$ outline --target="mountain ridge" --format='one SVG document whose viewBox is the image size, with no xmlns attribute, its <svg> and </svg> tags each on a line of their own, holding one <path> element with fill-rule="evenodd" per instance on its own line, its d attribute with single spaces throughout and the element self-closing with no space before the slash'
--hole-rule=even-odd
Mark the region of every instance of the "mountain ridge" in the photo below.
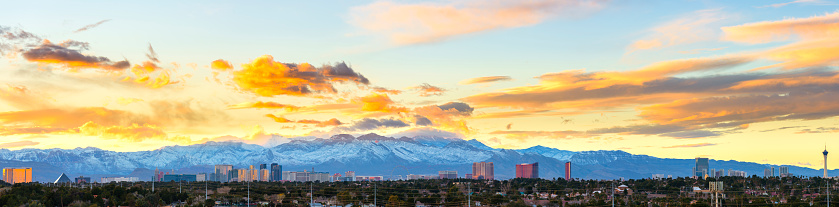
<svg viewBox="0 0 839 207">
<path fill-rule="evenodd" d="M 536 146 L 524 149 L 498 149 L 489 147 L 476 140 L 466 140 L 455 138 L 429 137 L 388 137 L 375 134 L 357 136 L 341 134 L 331 137 L 306 140 L 295 140 L 272 147 L 236 142 L 212 142 L 182 146 L 176 145 L 148 151 L 126 152 L 115 152 L 92 147 L 69 149 L 24 149 L 16 150 L 0 149 L 0 160 L 10 164 L 1 167 L 19 167 L 34 166 L 33 171 L 42 171 L 46 173 L 65 172 L 68 176 L 89 175 L 132 175 L 141 176 L 141 180 L 148 180 L 151 176 L 150 169 L 173 169 L 180 173 L 194 173 L 217 164 L 231 164 L 238 168 L 246 168 L 250 165 L 277 163 L 283 165 L 283 170 L 302 170 L 314 167 L 321 171 L 335 172 L 355 171 L 359 175 L 397 176 L 411 174 L 434 174 L 442 170 L 457 170 L 461 176 L 471 172 L 471 162 L 494 162 L 496 178 L 505 179 L 515 177 L 515 164 L 540 162 L 540 178 L 564 177 L 564 162 L 572 162 L 572 177 L 590 179 L 647 178 L 654 174 L 672 175 L 676 177 L 690 176 L 693 159 L 659 158 L 647 155 L 636 155 L 620 150 L 576 151 L 561 150 L 543 146 Z M 773 165 L 736 161 L 711 160 L 711 169 L 725 169 L 726 173 L 731 169 L 745 171 L 750 175 L 762 175 L 763 168 Z M 790 172 L 796 175 L 819 176 L 822 171 L 796 166 L 788 166 Z M 38 181 L 56 179 L 39 173 Z"/>
</svg>

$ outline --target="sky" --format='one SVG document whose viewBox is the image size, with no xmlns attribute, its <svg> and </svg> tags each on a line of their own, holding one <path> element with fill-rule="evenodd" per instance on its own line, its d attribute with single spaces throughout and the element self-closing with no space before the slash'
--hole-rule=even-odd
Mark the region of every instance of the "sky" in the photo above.
<svg viewBox="0 0 839 207">
<path fill-rule="evenodd" d="M 234 141 L 271 147 L 297 139 L 327 138 L 337 134 L 403 136 L 435 136 L 477 140 L 496 148 L 520 149 L 540 145 L 570 151 L 617 150 L 659 157 L 689 159 L 694 157 L 823 168 L 821 150 L 839 151 L 839 142 L 835 141 L 839 125 L 839 1 L 817 0 L 672 1 L 545 0 L 500 1 L 445 0 L 437 1 L 124 1 L 5 1 L 0 16 L 0 149 L 93 147 L 117 151 L 154 150 L 165 146 L 198 144 L 213 141 Z M 839 162 L 829 162 L 829 169 L 839 168 Z"/>
</svg>

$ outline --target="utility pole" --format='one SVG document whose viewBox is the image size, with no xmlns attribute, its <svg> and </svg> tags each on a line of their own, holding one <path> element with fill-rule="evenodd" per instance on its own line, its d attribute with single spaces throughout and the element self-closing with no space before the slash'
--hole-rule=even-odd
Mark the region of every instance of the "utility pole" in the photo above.
<svg viewBox="0 0 839 207">
<path fill-rule="evenodd" d="M 468 198 L 468 207 L 471 207 L 471 193 L 472 195 L 471 188 L 471 180 L 469 184 L 468 187 L 469 185 Z"/>
<path fill-rule="evenodd" d="M 250 180 L 249 179 L 247 183 L 248 185 L 247 190 L 248 188 L 247 197 L 248 195 L 247 201 L 247 205 L 248 207 L 250 206 L 250 202 L 249 189 Z"/>
<path fill-rule="evenodd" d="M 208 194 L 207 187 L 208 183 L 206 175 L 205 177 L 205 200 L 209 199 L 208 198 Z"/>
<path fill-rule="evenodd" d="M 615 188 L 614 186 L 614 182 L 613 180 L 611 187 L 612 185 L 611 193 L 611 197 L 612 207 L 614 207 L 615 206 L 614 201 L 615 201 L 614 192 Z"/>
<path fill-rule="evenodd" d="M 311 182 L 310 185 L 310 206 L 314 204 L 313 199 L 313 182 Z"/>
<path fill-rule="evenodd" d="M 374 206 L 377 206 L 377 186 L 374 180 Z"/>
</svg>

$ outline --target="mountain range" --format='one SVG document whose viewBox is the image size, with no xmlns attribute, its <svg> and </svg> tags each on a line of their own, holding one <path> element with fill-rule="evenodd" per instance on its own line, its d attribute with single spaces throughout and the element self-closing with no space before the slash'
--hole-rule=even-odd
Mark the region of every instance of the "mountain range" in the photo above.
<svg viewBox="0 0 839 207">
<path fill-rule="evenodd" d="M 155 168 L 172 173 L 197 173 L 212 172 L 215 164 L 232 164 L 236 168 L 247 168 L 251 165 L 279 163 L 285 171 L 315 170 L 320 172 L 341 173 L 354 170 L 357 175 L 378 175 L 395 178 L 411 174 L 435 175 L 442 170 L 457 170 L 460 176 L 471 172 L 471 163 L 476 162 L 493 162 L 496 179 L 507 179 L 515 177 L 515 164 L 539 162 L 539 177 L 550 179 L 564 176 L 564 162 L 572 162 L 572 177 L 587 179 L 629 179 L 648 178 L 653 174 L 671 175 L 675 177 L 691 176 L 694 159 L 673 159 L 631 154 L 623 151 L 570 151 L 541 146 L 524 149 L 496 149 L 474 140 L 428 136 L 404 137 L 396 138 L 370 134 L 357 136 L 343 134 L 324 139 L 295 140 L 272 147 L 236 142 L 211 142 L 186 146 L 168 146 L 155 150 L 131 152 L 115 152 L 92 147 L 71 149 L 24 149 L 16 150 L 0 149 L 0 167 L 32 167 L 34 180 L 42 182 L 53 182 L 62 172 L 70 176 L 89 176 L 96 180 L 100 177 L 113 176 L 135 176 L 149 181 Z M 775 166 L 776 172 L 779 166 L 747 162 L 711 160 L 709 168 L 746 171 L 748 175 L 763 175 L 764 169 Z M 787 166 L 793 175 L 820 176 L 823 171 L 797 166 Z M 832 175 L 839 171 L 831 170 Z"/>
</svg>

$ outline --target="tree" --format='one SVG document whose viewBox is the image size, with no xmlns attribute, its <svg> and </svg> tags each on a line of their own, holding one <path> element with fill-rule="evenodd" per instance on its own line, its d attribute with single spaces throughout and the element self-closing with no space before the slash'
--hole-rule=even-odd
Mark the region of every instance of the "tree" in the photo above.
<svg viewBox="0 0 839 207">
<path fill-rule="evenodd" d="M 401 202 L 398 196 L 394 195 L 391 195 L 388 199 L 388 201 L 386 205 L 386 207 L 395 207 L 400 206 L 400 202 Z"/>
</svg>

